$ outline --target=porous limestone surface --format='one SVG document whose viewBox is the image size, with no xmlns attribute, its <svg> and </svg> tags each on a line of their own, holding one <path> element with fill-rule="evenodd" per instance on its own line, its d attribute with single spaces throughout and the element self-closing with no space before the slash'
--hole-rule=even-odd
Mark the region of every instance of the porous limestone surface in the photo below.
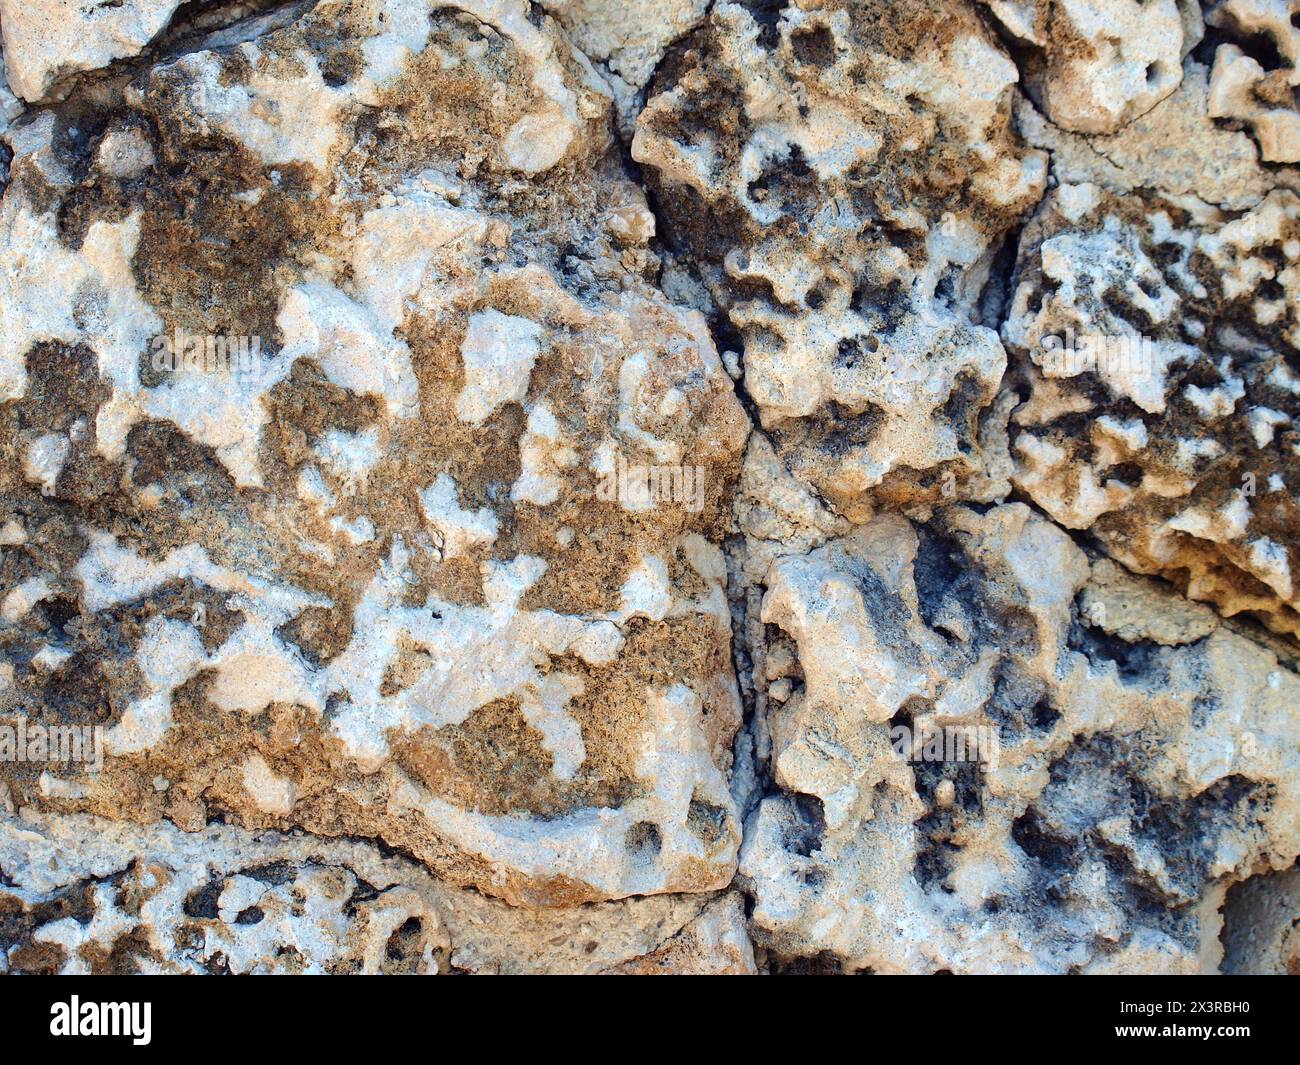
<svg viewBox="0 0 1300 1065">
<path fill-rule="evenodd" d="M 1018 69 L 972 8 L 962 3 L 874 5 L 833 2 L 789 7 L 777 20 L 727 2 L 663 64 L 637 123 L 632 155 L 646 167 L 672 243 L 684 250 L 664 284 L 695 290 L 727 327 L 722 334 L 743 351 L 743 385 L 782 463 L 845 515 L 859 521 L 882 499 L 901 507 L 950 493 L 986 499 L 1003 487 L 1000 454 L 979 437 L 979 415 L 995 402 L 1007 355 L 980 307 L 995 255 L 1012 226 L 1042 197 L 1047 155 L 1018 145 L 1009 114 Z"/>
<path fill-rule="evenodd" d="M 136 56 L 166 25 L 183 0 L 0 0 L 0 29 L 6 54 L 10 56 L 9 83 L 18 96 L 29 102 L 41 100 L 62 79 L 75 72 L 99 69 L 120 58 Z"/>
<path fill-rule="evenodd" d="M 1300 206 L 1295 13 L 1283 0 L 746 0 L 253 0 L 0 3 L 0 973 L 1049 973 L 1294 971 L 1300 904 Z"/>
<path fill-rule="evenodd" d="M 365 842 L 329 840 L 302 834 L 259 833 L 215 824 L 191 833 L 167 824 L 150 828 L 83 815 L 49 817 L 32 813 L 0 823 L 0 847 L 20 858 L 5 864 L 10 883 L 0 885 L 0 972 L 133 973 L 429 974 L 442 972 L 608 974 L 665 968 L 693 974 L 753 973 L 755 964 L 739 894 L 660 895 L 596 904 L 578 909 L 522 910 L 473 891 L 449 887 L 416 861 L 381 853 Z"/>
<path fill-rule="evenodd" d="M 980 0 L 1024 55 L 1026 88 L 1048 117 L 1062 129 L 1089 134 L 1110 134 L 1148 111 L 1177 88 L 1183 76 L 1181 61 L 1184 52 L 1185 18 L 1176 0 L 991 0 Z"/>
<path fill-rule="evenodd" d="M 747 829 L 739 881 L 756 899 L 751 925 L 757 942 L 779 955 L 811 954 L 851 972 L 1193 972 L 1217 965 L 1224 882 L 1260 867 L 1283 868 L 1293 862 L 1300 807 L 1294 772 L 1300 682 L 1275 656 L 1209 621 L 1209 632 L 1147 633 L 1140 621 L 1117 637 L 1093 619 L 1119 617 L 1127 590 L 1112 568 L 1094 588 L 1088 557 L 1063 531 L 1018 502 L 981 513 L 961 507 L 944 508 L 923 526 L 886 514 L 808 553 L 776 557 L 767 569 L 760 616 L 765 636 L 755 659 L 754 685 L 766 691 L 765 714 L 755 742 L 778 790 L 759 802 Z M 896 748 L 900 735 L 919 748 L 954 731 L 978 748 L 979 760 L 905 761 Z"/>
<path fill-rule="evenodd" d="M 83 134 L 46 111 L 10 139 L 15 153 L 1 218 L 6 484 L 25 543 L 4 562 L 25 591 L 7 612 L 6 652 L 16 676 L 1 697 L 6 713 L 102 724 L 108 765 L 93 779 L 49 787 L 21 771 L 11 784 L 17 805 L 45 798 L 66 809 L 201 827 L 220 804 L 251 825 L 386 839 L 450 878 L 519 904 L 550 905 L 727 886 L 741 833 L 726 777 L 741 710 L 731 669 L 721 541 L 748 425 L 701 314 L 669 303 L 649 281 L 648 227 L 616 226 L 645 212 L 643 196 L 611 159 L 608 95 L 548 21 L 538 28 L 516 4 L 433 9 L 415 0 L 323 4 L 292 25 L 222 50 L 200 49 L 148 69 Z M 599 497 L 600 482 L 626 465 L 691 464 L 699 498 L 653 509 Z M 219 367 L 185 337 L 237 339 Z"/>
<path fill-rule="evenodd" d="M 709 0 L 629 0 L 623 3 L 611 3 L 606 0 L 546 0 L 542 5 L 566 30 L 583 53 L 602 70 L 614 97 L 619 128 L 630 137 L 648 84 L 669 46 L 700 24 L 710 6 Z"/>
<path fill-rule="evenodd" d="M 1251 130 L 1259 145 L 1260 157 L 1266 163 L 1300 163 L 1300 115 L 1297 111 L 1296 91 L 1300 86 L 1300 31 L 1293 6 L 1283 0 L 1215 0 L 1206 5 L 1205 20 L 1223 41 L 1214 54 L 1208 112 L 1212 118 L 1234 120 Z"/>
<path fill-rule="evenodd" d="M 1248 211 L 1235 212 L 1148 195 L 1116 196 L 1086 182 L 1054 189 L 1021 237 L 1016 282 L 1003 337 L 1016 353 L 1027 401 L 1010 417 L 1014 483 L 1060 524 L 1097 535 L 1110 554 L 1133 571 L 1165 575 L 1193 599 L 1214 602 L 1225 615 L 1251 614 L 1276 631 L 1300 635 L 1300 551 L 1292 531 L 1300 520 L 1296 485 L 1300 485 L 1300 376 L 1300 330 L 1300 196 L 1276 189 Z"/>
</svg>

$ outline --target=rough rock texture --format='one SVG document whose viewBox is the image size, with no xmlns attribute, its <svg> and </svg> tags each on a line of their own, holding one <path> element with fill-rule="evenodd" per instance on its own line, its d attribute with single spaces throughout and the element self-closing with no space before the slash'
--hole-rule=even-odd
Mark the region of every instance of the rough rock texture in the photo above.
<svg viewBox="0 0 1300 1065">
<path fill-rule="evenodd" d="M 78 816 L 51 818 L 29 816 L 0 825 L 5 853 L 22 856 L 5 867 L 20 883 L 0 890 L 0 971 L 24 972 L 397 973 L 598 973 L 660 969 L 666 966 L 683 973 L 754 972 L 755 965 L 737 894 L 658 895 L 573 909 L 520 910 L 471 890 L 451 889 L 418 864 L 355 841 L 331 841 L 312 836 L 261 834 L 216 825 L 188 833 L 169 825 L 150 828 Z"/>
<path fill-rule="evenodd" d="M 1049 118 L 1065 130 L 1096 134 L 1112 133 L 1150 109 L 1176 89 L 1182 78 L 1181 60 L 1184 49 L 1185 18 L 1175 0 L 987 0 L 982 0 L 1024 57 L 1026 88 Z M 1195 2 L 1186 5 L 1198 20 Z"/>
<path fill-rule="evenodd" d="M 1224 909 L 1225 925 L 1223 936 L 1225 953 L 1222 969 L 1225 973 L 1257 975 L 1300 975 L 1300 935 L 1296 930 L 1300 923 L 1300 867 L 1286 872 L 1259 876 L 1231 889 Z"/>
<path fill-rule="evenodd" d="M 630 138 L 639 111 L 644 101 L 644 91 L 669 45 L 699 25 L 710 5 L 709 0 L 637 0 L 616 4 L 603 0 L 547 0 L 541 5 L 566 29 L 582 52 L 602 70 L 614 95 L 620 131 Z"/>
<path fill-rule="evenodd" d="M 768 693 L 765 745 L 780 793 L 760 801 L 741 854 L 741 883 L 757 897 L 752 922 L 757 941 L 777 954 L 826 955 L 853 972 L 1197 970 L 1216 955 L 1221 878 L 1292 860 L 1300 813 L 1293 779 L 1300 681 L 1268 653 L 1205 617 L 1174 626 L 1160 604 L 1107 562 L 1101 581 L 1070 537 L 1019 503 L 979 512 L 948 507 L 923 526 L 886 515 L 812 551 L 774 560 L 760 610 L 766 636 L 756 663 Z M 921 734 L 930 726 L 993 729 L 1000 739 L 987 762 L 904 764 L 891 749 L 891 726 Z"/>
<path fill-rule="evenodd" d="M 1300 116 L 1297 112 L 1296 90 L 1300 87 L 1300 32 L 1292 5 L 1280 0 L 1219 0 L 1207 7 L 1206 20 L 1227 42 L 1216 50 L 1210 86 L 1209 116 L 1240 121 L 1250 128 L 1258 141 L 1261 160 L 1271 163 L 1300 163 Z"/>
<path fill-rule="evenodd" d="M 101 68 L 118 59 L 137 55 L 166 25 L 183 0 L 0 0 L 0 23 L 5 51 L 10 57 L 8 80 L 19 97 L 32 102 L 45 97 L 58 81 L 76 72 Z"/>
<path fill-rule="evenodd" d="M 0 972 L 1227 972 L 1295 970 L 1300 808 L 1300 221 L 1295 12 L 1275 0 L 993 0 L 611 3 L 606 0 L 349 0 L 80 4 L 0 2 L 0 279 Z M 54 752 L 70 728 L 81 755 Z"/>
<path fill-rule="evenodd" d="M 744 348 L 745 388 L 781 461 L 849 518 L 861 519 L 881 497 L 898 506 L 938 495 L 947 477 L 977 499 L 997 490 L 1000 467 L 978 436 L 978 416 L 993 402 L 1005 369 L 1005 352 L 978 309 L 999 242 L 1043 192 L 1046 156 L 1017 146 L 1008 108 L 1018 71 L 973 11 L 961 4 L 861 6 L 827 2 L 764 23 L 734 3 L 717 6 L 708 24 L 665 64 L 639 122 L 632 155 L 650 171 L 658 203 L 704 294 Z"/>
<path fill-rule="evenodd" d="M 60 800 L 70 808 L 201 826 L 216 798 L 250 824 L 386 839 L 451 878 L 519 903 L 549 904 L 726 886 L 741 833 L 725 777 L 741 710 L 731 675 L 720 537 L 747 424 L 700 314 L 672 306 L 646 281 L 648 224 L 640 192 L 609 164 L 608 97 L 547 23 L 540 29 L 507 6 L 492 25 L 453 11 L 397 3 L 326 6 L 289 27 L 222 52 L 195 51 L 147 73 L 83 148 L 47 112 L 18 137 L 3 217 L 6 303 L 15 313 L 3 341 L 9 470 L 40 489 L 15 510 L 35 591 L 10 617 L 10 653 L 25 664 L 55 637 L 62 665 L 18 674 L 7 702 L 78 705 L 90 659 L 110 766 Z M 619 460 L 673 463 L 688 457 L 703 469 L 703 505 L 642 512 L 593 498 L 600 471 Z M 259 335 L 265 358 L 252 373 L 162 373 L 140 354 L 151 336 Z M 49 604 L 68 598 L 103 622 L 51 634 Z M 324 30 L 333 18 L 352 28 L 359 43 Z M 19 779 L 14 801 L 30 802 L 38 783 Z M 184 160 L 205 154 L 201 187 Z M 174 506 L 190 510 L 192 528 L 171 521 Z"/>
<path fill-rule="evenodd" d="M 1020 353 L 1028 401 L 1012 415 L 1011 448 L 1017 461 L 1013 480 L 1036 504 L 1067 528 L 1092 531 L 1114 557 L 1133 570 L 1169 577 L 1195 599 L 1214 601 L 1227 616 L 1250 612 L 1278 631 L 1300 635 L 1300 551 L 1291 533 L 1300 518 L 1294 486 L 1300 482 L 1300 379 L 1295 372 L 1300 346 L 1300 198 L 1288 191 L 1273 191 L 1251 210 L 1233 216 L 1192 203 L 1181 206 L 1151 195 L 1116 197 L 1089 183 L 1054 190 L 1022 235 L 1015 290 L 1002 335 Z M 1070 338 L 1109 338 L 1091 363 L 1084 344 L 1062 358 Z"/>
</svg>

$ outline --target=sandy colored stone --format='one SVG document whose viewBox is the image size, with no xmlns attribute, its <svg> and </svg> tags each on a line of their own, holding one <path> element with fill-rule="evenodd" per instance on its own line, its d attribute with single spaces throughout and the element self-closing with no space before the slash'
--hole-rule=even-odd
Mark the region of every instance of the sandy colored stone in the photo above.
<svg viewBox="0 0 1300 1065">
<path fill-rule="evenodd" d="M 645 89 L 669 46 L 701 23 L 710 5 L 707 0 L 634 0 L 630 3 L 611 4 L 603 0 L 547 0 L 542 6 L 563 25 L 583 54 L 602 69 L 614 94 L 621 131 L 630 139 Z"/>
<path fill-rule="evenodd" d="M 961 972 L 1215 971 L 1221 956 L 1218 913 L 1224 881 L 1291 864 L 1300 815 L 1294 776 L 1299 681 L 1270 654 L 1223 629 L 1176 648 L 1112 637 L 1083 613 L 1091 567 L 1066 534 L 1019 503 L 987 511 L 949 508 L 923 527 L 886 515 L 813 551 L 774 560 L 761 607 L 766 636 L 752 679 L 767 695 L 756 748 L 780 791 L 757 804 L 741 854 L 740 882 L 756 899 L 751 926 L 757 942 L 776 956 L 828 957 L 844 972 Z M 927 759 L 919 741 L 928 731 L 944 744 L 971 743 L 980 757 Z"/>
<path fill-rule="evenodd" d="M 645 201 L 610 158 L 609 97 L 548 21 L 536 27 L 520 4 L 430 10 L 420 1 L 330 4 L 253 40 L 192 52 L 140 74 L 93 141 L 67 140 L 57 123 L 31 124 L 19 138 L 0 221 L 9 267 L 0 279 L 8 314 L 0 355 L 10 499 L 27 539 L 9 564 L 24 575 L 6 638 L 21 668 L 1 699 L 9 714 L 69 714 L 105 727 L 105 773 L 45 791 L 21 772 L 11 785 L 18 805 L 49 798 L 63 809 L 199 824 L 221 807 L 253 826 L 388 838 L 446 876 L 514 902 L 553 906 L 637 894 L 721 889 L 731 880 L 740 831 L 726 777 L 741 710 L 731 671 L 720 539 L 748 426 L 700 314 L 669 303 L 649 281 L 648 231 L 610 230 L 610 214 Z M 599 487 L 630 466 L 687 467 L 694 493 L 657 508 Z M 209 155 L 200 187 L 162 172 L 202 144 Z M 233 355 L 191 350 L 186 336 L 231 338 Z M 375 142 L 372 109 L 410 118 Z M 43 604 L 57 599 L 83 618 L 74 632 Z M 198 505 L 185 527 L 170 517 L 183 497 Z M 91 172 L 91 191 L 75 191 L 72 170 Z M 95 512 L 101 490 L 119 500 L 113 512 Z"/>
<path fill-rule="evenodd" d="M 1247 132 L 1225 128 L 1209 114 L 1209 71 L 1190 57 L 1185 64 L 1185 75 L 1177 90 L 1146 113 L 1110 136 L 1083 136 L 1055 127 L 1025 96 L 1017 99 L 1015 107 L 1018 129 L 1030 144 L 1052 151 L 1054 173 L 1062 181 L 1077 184 L 1089 182 L 1123 193 L 1148 186 L 1172 197 L 1195 197 L 1228 210 L 1242 210 L 1256 205 L 1276 184 L 1297 188 L 1297 174 L 1261 165 L 1257 147 Z"/>
<path fill-rule="evenodd" d="M 0 841 L 10 882 L 0 886 L 0 972 L 143 973 L 590 973 L 643 966 L 675 973 L 718 969 L 729 956 L 733 971 L 753 970 L 752 952 L 737 920 L 736 896 L 652 896 L 567 910 L 520 910 L 472 890 L 453 889 L 407 858 L 383 855 L 361 841 L 334 841 L 298 834 L 254 833 L 215 824 L 189 834 L 169 825 L 141 826 L 78 815 L 0 818 Z"/>
<path fill-rule="evenodd" d="M 0 972 L 246 974 L 1278 973 L 1295 970 L 1300 809 L 1300 581 L 1297 28 L 1279 0 L 727 0 L 454 0 L 142 0 L 0 3 Z"/>
<path fill-rule="evenodd" d="M 1012 480 L 1067 528 L 1092 530 L 1117 560 L 1131 569 L 1168 577 L 1193 599 L 1212 602 L 1227 616 L 1251 615 L 1279 633 L 1299 634 L 1295 525 L 1297 379 L 1291 365 L 1297 351 L 1296 306 L 1300 275 L 1287 252 L 1300 256 L 1300 201 L 1291 191 L 1273 191 L 1253 209 L 1236 216 L 1205 206 L 1107 194 L 1091 183 L 1057 188 L 1022 235 L 1016 289 L 1002 336 L 1021 358 L 1029 400 L 1012 415 L 1011 447 L 1018 465 Z"/>
<path fill-rule="evenodd" d="M 870 513 L 873 494 L 899 506 L 959 495 L 986 498 L 998 491 L 998 472 L 979 440 L 979 416 L 994 401 L 1006 354 L 978 310 L 1003 235 L 1042 194 L 1046 157 L 1017 146 L 1007 111 L 1019 72 L 973 11 L 960 4 L 901 6 L 893 12 L 857 3 L 807 3 L 760 22 L 739 4 L 721 4 L 664 68 L 638 121 L 632 154 L 648 171 L 668 222 L 667 240 L 690 253 L 689 267 L 744 354 L 742 379 L 763 427 L 785 465 L 854 521 Z"/>
<path fill-rule="evenodd" d="M 1062 129 L 1088 134 L 1111 134 L 1148 111 L 1176 89 L 1182 78 L 1181 62 L 1184 52 L 1184 17 L 1177 0 L 1060 0 L 980 0 L 1027 53 L 1026 85 L 1046 114 Z"/>
<path fill-rule="evenodd" d="M 1206 21 L 1229 39 L 1216 50 L 1210 83 L 1209 112 L 1211 117 L 1241 121 L 1251 129 L 1259 146 L 1260 158 L 1269 163 L 1300 163 L 1300 118 L 1293 95 L 1300 84 L 1300 27 L 1295 27 L 1291 7 L 1276 0 L 1217 0 L 1207 6 Z M 1260 38 L 1271 41 L 1277 58 L 1265 68 L 1255 56 Z"/>
<path fill-rule="evenodd" d="M 136 55 L 165 27 L 182 0 L 116 0 L 5 0 L 0 5 L 0 20 L 5 51 L 10 57 L 7 78 L 15 93 L 29 103 L 44 98 L 57 82 L 73 73 L 105 67 L 115 60 Z"/>
</svg>

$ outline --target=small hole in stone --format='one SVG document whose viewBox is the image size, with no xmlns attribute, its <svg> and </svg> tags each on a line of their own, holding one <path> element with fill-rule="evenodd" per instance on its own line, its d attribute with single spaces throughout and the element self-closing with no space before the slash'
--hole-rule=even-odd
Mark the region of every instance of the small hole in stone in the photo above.
<svg viewBox="0 0 1300 1065">
<path fill-rule="evenodd" d="M 417 950 L 423 929 L 422 923 L 418 918 L 410 917 L 390 935 L 386 945 L 386 953 L 389 959 L 396 961 L 414 954 Z"/>
<path fill-rule="evenodd" d="M 625 838 L 625 844 L 628 850 L 639 856 L 653 858 L 658 856 L 662 847 L 661 836 L 657 825 L 647 820 L 634 825 L 629 829 Z"/>
<path fill-rule="evenodd" d="M 829 29 L 823 26 L 810 30 L 802 30 L 795 33 L 791 41 L 793 52 L 798 63 L 821 68 L 832 66 L 837 58 L 834 38 Z"/>
</svg>

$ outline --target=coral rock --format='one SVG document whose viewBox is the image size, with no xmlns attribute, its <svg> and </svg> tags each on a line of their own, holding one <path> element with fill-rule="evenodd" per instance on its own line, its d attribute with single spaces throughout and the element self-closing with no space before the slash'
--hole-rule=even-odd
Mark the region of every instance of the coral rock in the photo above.
<svg viewBox="0 0 1300 1065">
<path fill-rule="evenodd" d="M 1279 0 L 0 0 L 0 973 L 654 974 L 1286 972 L 1300 967 L 1300 165 L 1300 18 Z"/>
</svg>

